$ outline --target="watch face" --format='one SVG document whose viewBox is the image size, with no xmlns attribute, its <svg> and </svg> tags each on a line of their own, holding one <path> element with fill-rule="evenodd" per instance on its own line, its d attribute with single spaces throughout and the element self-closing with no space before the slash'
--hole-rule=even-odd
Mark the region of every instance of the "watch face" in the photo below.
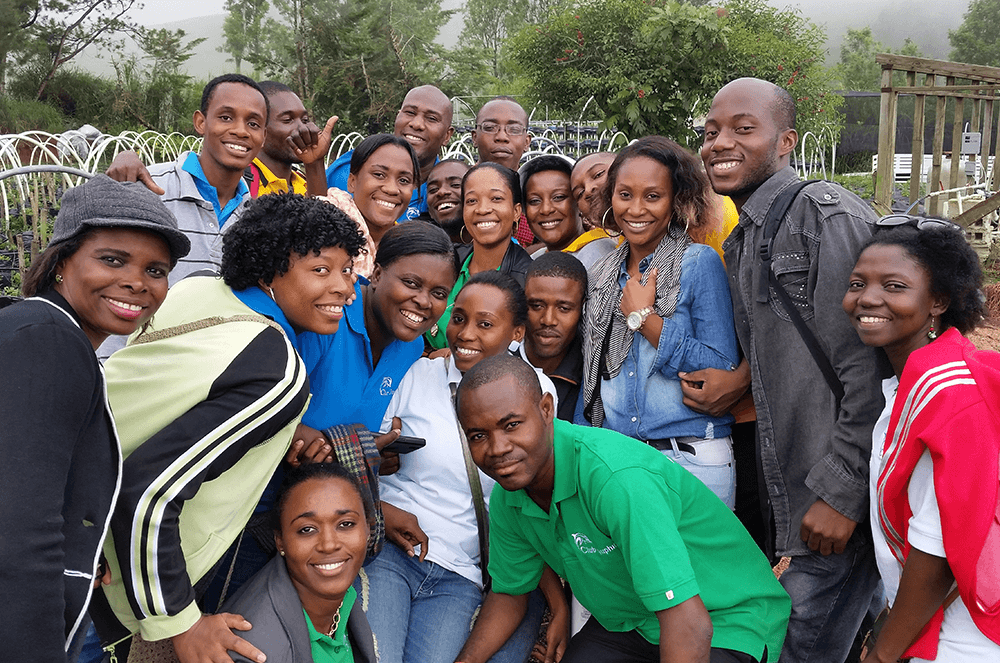
<svg viewBox="0 0 1000 663">
<path fill-rule="evenodd" d="M 633 311 L 627 316 L 626 321 L 628 328 L 633 331 L 637 331 L 641 327 L 643 322 L 643 318 L 642 314 L 638 311 Z"/>
</svg>

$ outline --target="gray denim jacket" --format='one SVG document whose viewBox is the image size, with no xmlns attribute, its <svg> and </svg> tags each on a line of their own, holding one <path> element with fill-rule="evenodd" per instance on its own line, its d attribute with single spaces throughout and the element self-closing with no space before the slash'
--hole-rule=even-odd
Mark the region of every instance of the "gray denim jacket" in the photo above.
<svg viewBox="0 0 1000 663">
<path fill-rule="evenodd" d="M 811 552 L 800 537 L 800 521 L 817 498 L 859 523 L 855 537 L 862 534 L 868 511 L 868 476 L 872 428 L 883 406 L 879 366 L 883 365 L 873 349 L 863 346 L 841 306 L 849 275 L 864 244 L 870 237 L 875 214 L 865 202 L 837 185 L 820 181 L 801 190 L 777 232 L 772 249 L 772 268 L 833 365 L 846 391 L 838 412 L 833 393 L 772 289 L 766 303 L 756 302 L 761 274 L 759 248 L 766 214 L 778 193 L 799 179 L 793 168 L 785 168 L 766 180 L 743 205 L 738 225 L 723 244 L 738 337 L 750 366 L 762 465 L 776 525 L 776 552 L 781 555 L 799 555 Z"/>
</svg>

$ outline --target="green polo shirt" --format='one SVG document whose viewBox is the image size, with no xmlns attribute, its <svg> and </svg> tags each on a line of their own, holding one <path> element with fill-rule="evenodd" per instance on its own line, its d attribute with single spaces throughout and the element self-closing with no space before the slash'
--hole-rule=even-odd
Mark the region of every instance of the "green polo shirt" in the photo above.
<svg viewBox="0 0 1000 663">
<path fill-rule="evenodd" d="M 659 623 L 655 614 L 699 594 L 709 613 L 714 627 L 712 646 L 744 652 L 760 660 L 766 644 L 771 661 L 780 653 L 790 613 L 790 599 L 774 576 L 769 564 L 735 515 L 699 480 L 658 451 L 613 431 L 573 425 L 557 419 L 554 423 L 555 474 L 552 503 L 547 514 L 522 491 L 509 492 L 496 485 L 490 499 L 490 571 L 495 592 L 519 595 L 536 588 L 545 563 L 569 582 L 577 599 L 611 632 L 637 631 L 651 643 L 659 643 Z"/>
<path fill-rule="evenodd" d="M 348 636 L 348 630 L 347 626 L 350 614 L 357 597 L 356 591 L 352 586 L 345 595 L 339 611 L 341 618 L 336 632 L 333 638 L 316 630 L 308 615 L 304 615 L 309 633 L 312 658 L 314 663 L 352 663 L 354 659 Z"/>
</svg>

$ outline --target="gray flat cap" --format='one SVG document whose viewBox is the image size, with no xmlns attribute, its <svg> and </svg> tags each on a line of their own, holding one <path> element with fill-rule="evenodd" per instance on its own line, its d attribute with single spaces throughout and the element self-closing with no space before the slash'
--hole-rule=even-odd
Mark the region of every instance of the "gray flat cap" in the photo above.
<svg viewBox="0 0 1000 663">
<path fill-rule="evenodd" d="M 55 221 L 51 243 L 61 242 L 76 236 L 87 228 L 127 228 L 144 229 L 160 234 L 168 243 L 173 261 L 187 255 L 190 250 L 190 240 L 178 229 L 176 219 L 157 196 L 140 183 L 119 183 L 103 174 L 98 174 L 87 182 L 67 190 L 63 196 L 59 213 Z"/>
</svg>

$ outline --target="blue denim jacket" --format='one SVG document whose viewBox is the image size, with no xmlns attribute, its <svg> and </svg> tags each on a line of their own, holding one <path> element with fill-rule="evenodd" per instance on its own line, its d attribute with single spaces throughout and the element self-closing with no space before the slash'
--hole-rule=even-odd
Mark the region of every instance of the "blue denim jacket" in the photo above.
<svg viewBox="0 0 1000 663">
<path fill-rule="evenodd" d="M 733 416 L 713 417 L 698 413 L 683 405 L 678 371 L 693 371 L 709 367 L 732 370 L 738 362 L 731 301 L 724 267 L 717 253 L 707 245 L 693 244 L 685 251 L 681 261 L 680 290 L 676 310 L 672 317 L 665 319 L 657 348 L 636 332 L 630 352 L 616 377 L 601 382 L 601 392 L 605 413 L 604 427 L 641 440 L 688 436 L 713 438 L 729 436 Z M 624 261 L 618 275 L 619 288 L 624 288 L 627 278 Z M 649 261 L 648 257 L 639 264 L 640 273 L 646 271 Z"/>
</svg>

